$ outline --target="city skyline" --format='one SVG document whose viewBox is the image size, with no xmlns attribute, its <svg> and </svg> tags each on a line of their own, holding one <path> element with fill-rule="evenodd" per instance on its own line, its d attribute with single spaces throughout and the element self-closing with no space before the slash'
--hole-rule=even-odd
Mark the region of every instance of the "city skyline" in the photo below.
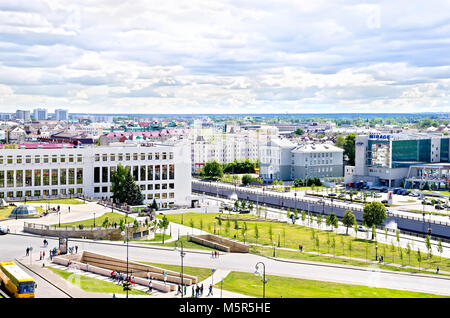
<svg viewBox="0 0 450 318">
<path fill-rule="evenodd" d="M 47 0 L 30 3 L 23 1 L 8 1 L 0 4 L 0 97 L 0 112 L 8 112 L 12 109 L 63 108 L 72 113 L 115 113 L 170 114 L 315 113 L 446 112 L 449 108 L 450 67 L 449 62 L 449 33 L 450 5 L 444 1 L 418 2 L 413 5 L 405 1 L 390 2 L 384 1 L 363 4 L 352 1 L 326 2 L 279 1 L 275 3 L 198 1 L 183 3 L 168 1 L 149 4 L 136 1 L 130 3 L 103 1 L 77 3 Z"/>
</svg>

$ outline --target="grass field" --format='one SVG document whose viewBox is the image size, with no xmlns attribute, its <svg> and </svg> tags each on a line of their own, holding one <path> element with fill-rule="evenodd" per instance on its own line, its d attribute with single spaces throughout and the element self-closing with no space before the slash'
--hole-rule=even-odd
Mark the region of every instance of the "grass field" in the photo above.
<svg viewBox="0 0 450 318">
<path fill-rule="evenodd" d="M 185 236 L 180 236 L 180 240 L 183 244 L 183 248 L 192 249 L 198 249 L 210 251 L 213 251 L 214 249 L 204 246 L 198 244 L 193 242 L 188 241 L 188 237 L 187 235 Z M 146 244 L 158 246 L 173 247 L 175 248 L 175 246 L 180 247 L 180 244 L 176 241 L 171 241 L 173 242 L 163 243 L 165 244 L 159 243 L 150 243 L 152 242 L 144 243 L 140 243 L 142 244 Z M 146 242 L 144 241 L 138 241 L 141 242 Z"/>
<path fill-rule="evenodd" d="M 211 276 L 211 269 L 209 268 L 201 268 L 197 267 L 183 266 L 183 273 L 187 275 L 197 276 L 198 282 L 200 282 Z M 147 262 L 139 262 L 141 263 L 153 266 L 159 267 L 164 269 L 173 271 L 177 272 L 181 272 L 181 265 L 175 265 L 163 264 Z"/>
<path fill-rule="evenodd" d="M 108 293 L 123 294 L 127 291 L 123 291 L 123 287 L 114 283 L 110 282 L 106 282 L 98 279 L 87 277 L 83 275 L 76 274 L 62 270 L 57 269 L 49 267 L 48 268 L 65 279 L 73 283 L 76 283 L 82 289 L 87 292 Z M 150 295 L 138 290 L 132 289 L 128 294 L 135 295 Z"/>
<path fill-rule="evenodd" d="M 417 248 L 411 242 L 411 252 L 409 257 L 406 248 L 397 248 L 396 242 L 393 238 L 389 245 L 381 243 L 375 244 L 375 241 L 368 239 L 355 238 L 351 236 L 344 235 L 324 230 L 312 229 L 308 227 L 296 224 L 284 223 L 247 221 L 247 231 L 245 237 L 246 242 L 262 244 L 272 246 L 274 242 L 277 244 L 279 238 L 281 247 L 297 249 L 299 244 L 302 244 L 305 251 L 317 251 L 321 253 L 326 253 L 338 255 L 343 255 L 363 259 L 374 259 L 376 251 L 374 246 L 378 245 L 377 255 L 384 255 L 384 262 L 419 267 L 419 263 L 417 259 Z M 235 234 L 237 239 L 244 241 L 241 229 L 244 227 L 244 221 L 238 221 L 237 224 L 240 229 L 236 230 L 234 221 L 230 221 L 227 228 L 227 221 L 222 221 L 222 225 L 219 225 L 215 214 L 187 213 L 183 215 L 183 221 L 184 225 L 191 226 L 191 221 L 194 227 L 213 232 L 215 222 L 216 233 L 228 237 L 233 238 Z M 421 250 L 421 259 L 420 267 L 435 268 L 438 264 L 441 270 L 446 271 L 450 271 L 450 259 L 433 256 L 429 259 L 426 250 Z M 168 221 L 181 224 L 181 214 L 172 214 L 167 216 Z M 255 226 L 257 226 L 259 236 L 256 240 L 255 232 Z M 317 240 L 312 238 L 313 232 L 319 243 L 317 248 Z M 368 233 L 368 237 L 371 238 L 371 233 Z M 351 250 L 348 248 L 351 241 Z M 326 226 L 322 223 L 322 229 Z M 199 225 L 202 220 L 202 226 Z"/>
<path fill-rule="evenodd" d="M 120 220 L 124 220 L 125 222 L 125 218 L 126 217 L 121 214 L 114 212 L 108 212 L 100 216 L 95 218 L 95 226 L 101 226 L 103 222 L 107 217 L 109 222 L 109 223 L 114 224 L 112 223 L 116 222 L 118 226 L 120 224 Z M 92 227 L 94 224 L 94 218 L 91 219 L 69 223 L 65 223 L 61 224 L 61 227 L 66 227 L 77 226 L 81 224 L 85 226 L 86 227 Z M 135 219 L 131 217 L 126 218 L 126 223 L 129 223 L 134 222 Z M 58 227 L 58 223 L 53 225 L 54 226 Z"/>
<path fill-rule="evenodd" d="M 86 204 L 81 200 L 73 199 L 67 198 L 69 199 L 58 199 L 40 200 L 36 200 L 30 201 L 32 200 L 27 200 L 27 203 L 46 204 L 46 203 L 53 204 L 66 204 L 73 205 L 82 204 Z M 24 204 L 24 202 L 19 202 L 20 204 Z"/>
<path fill-rule="evenodd" d="M 268 279 L 265 288 L 265 297 L 270 298 L 306 298 L 439 298 L 443 296 L 425 293 L 407 291 L 354 285 L 312 280 L 291 278 L 278 276 L 266 275 Z M 260 277 L 253 274 L 233 271 L 224 279 L 222 288 L 225 290 L 255 297 L 262 297 L 263 290 L 262 281 Z M 220 283 L 215 285 L 216 290 L 220 287 Z"/>
</svg>

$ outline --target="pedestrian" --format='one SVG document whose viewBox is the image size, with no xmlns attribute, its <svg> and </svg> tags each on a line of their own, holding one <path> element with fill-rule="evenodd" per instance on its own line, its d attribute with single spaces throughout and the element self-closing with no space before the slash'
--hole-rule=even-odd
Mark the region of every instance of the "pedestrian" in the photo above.
<svg viewBox="0 0 450 318">
<path fill-rule="evenodd" d="M 42 260 L 42 250 L 40 253 L 40 260 Z"/>
<path fill-rule="evenodd" d="M 29 249 L 27 246 L 26 251 L 26 256 L 30 255 L 29 254 Z"/>
<path fill-rule="evenodd" d="M 43 259 L 45 259 L 45 251 L 41 252 L 43 253 Z"/>
<path fill-rule="evenodd" d="M 203 296 L 203 284 L 201 284 L 200 289 L 200 295 Z"/>
<path fill-rule="evenodd" d="M 86 271 L 89 272 L 89 264 L 86 264 Z"/>
<path fill-rule="evenodd" d="M 58 204 L 57 209 L 58 213 L 60 210 L 60 206 Z"/>
<path fill-rule="evenodd" d="M 207 296 L 213 295 L 213 293 L 212 288 L 213 288 L 211 283 L 209 287 L 209 292 Z"/>
<path fill-rule="evenodd" d="M 77 253 L 78 248 L 77 244 L 75 247 L 76 253 Z"/>
<path fill-rule="evenodd" d="M 149 280 L 148 289 L 149 287 L 149 292 L 152 292 L 152 282 L 153 281 Z"/>
<path fill-rule="evenodd" d="M 184 286 L 184 294 L 185 296 L 187 292 L 187 288 L 185 284 Z"/>
<path fill-rule="evenodd" d="M 68 212 L 70 213 L 70 205 L 68 208 Z"/>
<path fill-rule="evenodd" d="M 217 258 L 219 258 L 219 252 L 217 250 Z"/>
<path fill-rule="evenodd" d="M 214 257 L 214 251 L 212 251 L 211 256 L 213 259 Z"/>
<path fill-rule="evenodd" d="M 437 266 L 436 270 L 436 274 L 439 274 L 439 266 Z"/>
<path fill-rule="evenodd" d="M 199 287 L 200 286 L 196 285 L 195 290 L 195 297 L 198 298 L 199 294 Z"/>
<path fill-rule="evenodd" d="M 192 298 L 196 297 L 195 296 L 195 289 L 193 285 L 192 287 Z"/>
</svg>

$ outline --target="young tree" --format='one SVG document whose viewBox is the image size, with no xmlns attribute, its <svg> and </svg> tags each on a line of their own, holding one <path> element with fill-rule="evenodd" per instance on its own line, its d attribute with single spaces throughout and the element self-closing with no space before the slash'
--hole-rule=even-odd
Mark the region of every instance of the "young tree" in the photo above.
<svg viewBox="0 0 450 318">
<path fill-rule="evenodd" d="M 392 253 L 393 261 L 391 262 L 395 263 L 395 257 L 396 249 L 393 241 L 391 239 L 391 243 L 390 248 Z"/>
<path fill-rule="evenodd" d="M 264 218 L 267 219 L 268 212 L 268 208 L 266 207 L 264 207 Z"/>
<path fill-rule="evenodd" d="M 437 250 L 440 254 L 440 261 L 441 261 L 443 250 L 442 242 L 440 238 L 438 238 L 438 241 Z"/>
<path fill-rule="evenodd" d="M 250 212 L 252 212 L 254 208 L 253 202 L 251 200 L 248 205 L 248 210 L 249 208 Z"/>
<path fill-rule="evenodd" d="M 327 253 L 329 254 L 330 247 L 331 243 L 330 234 L 331 233 L 327 232 L 327 241 L 326 241 L 328 249 Z"/>
<path fill-rule="evenodd" d="M 311 228 L 311 240 L 314 241 L 315 239 L 316 234 L 314 228 Z"/>
<path fill-rule="evenodd" d="M 311 213 L 312 212 L 308 211 L 308 224 L 310 227 L 312 219 Z"/>
<path fill-rule="evenodd" d="M 317 214 L 316 219 L 316 220 L 317 223 L 319 230 L 322 222 L 322 218 L 321 214 Z"/>
<path fill-rule="evenodd" d="M 408 256 L 408 265 L 410 265 L 410 257 L 412 249 L 411 248 L 410 242 L 408 241 L 406 248 L 406 253 Z"/>
<path fill-rule="evenodd" d="M 355 234 L 355 238 L 357 238 L 358 230 L 358 225 L 356 221 L 356 220 L 355 218 L 354 228 Z"/>
<path fill-rule="evenodd" d="M 420 266 L 422 259 L 421 253 L 419 247 L 417 250 L 417 260 L 419 264 L 419 272 L 420 270 Z"/>
<path fill-rule="evenodd" d="M 164 215 L 162 219 L 159 222 L 158 226 L 162 229 L 163 233 L 163 245 L 165 241 L 165 233 L 170 223 L 166 216 Z"/>
<path fill-rule="evenodd" d="M 318 234 L 315 238 L 315 244 L 317 252 L 319 253 L 320 249 L 320 243 Z"/>
<path fill-rule="evenodd" d="M 235 217 L 234 222 L 234 229 L 236 230 L 240 229 L 239 228 L 237 217 Z"/>
<path fill-rule="evenodd" d="M 102 227 L 104 228 L 108 228 L 109 222 L 108 217 L 106 217 L 102 223 Z"/>
<path fill-rule="evenodd" d="M 225 232 L 226 236 L 228 236 L 230 231 L 231 225 L 230 219 L 228 218 L 225 225 Z"/>
<path fill-rule="evenodd" d="M 239 202 L 237 199 L 234 203 L 234 207 L 237 212 L 239 209 Z"/>
<path fill-rule="evenodd" d="M 432 247 L 429 235 L 426 235 L 425 240 L 425 244 L 428 251 L 428 256 L 430 263 L 431 266 L 432 252 Z"/>
<path fill-rule="evenodd" d="M 372 239 L 375 239 L 376 241 L 376 235 L 377 235 L 376 231 L 376 227 L 374 223 L 372 226 Z"/>
<path fill-rule="evenodd" d="M 288 206 L 287 211 L 287 215 L 291 216 L 290 215 L 290 212 L 291 214 L 290 209 Z M 280 211 L 281 213 L 281 210 Z"/>
<path fill-rule="evenodd" d="M 245 236 L 248 229 L 247 226 L 246 222 L 244 222 L 244 226 L 241 227 L 241 234 L 245 245 Z"/>
<path fill-rule="evenodd" d="M 270 238 L 270 242 L 273 242 L 273 233 L 272 224 L 270 224 L 269 227 L 268 233 Z"/>
<path fill-rule="evenodd" d="M 207 177 L 214 178 L 219 178 L 223 177 L 223 173 L 224 174 L 222 165 L 215 160 L 213 160 L 205 163 L 204 167 L 201 174 Z"/>
<path fill-rule="evenodd" d="M 340 236 L 340 240 L 342 248 L 342 254 L 345 255 L 345 244 L 344 237 L 342 236 Z"/>
<path fill-rule="evenodd" d="M 302 215 L 301 220 L 302 218 L 302 224 L 305 224 L 306 216 L 306 211 L 304 210 L 302 210 Z"/>
<path fill-rule="evenodd" d="M 333 254 L 334 256 L 336 255 L 335 252 L 336 243 L 334 235 L 331 240 L 331 246 L 333 249 Z"/>
<path fill-rule="evenodd" d="M 352 246 L 352 240 L 351 238 L 348 242 L 349 257 L 351 258 Z"/>
<path fill-rule="evenodd" d="M 191 231 L 192 234 L 190 235 L 193 235 L 193 229 L 195 225 L 193 219 L 190 219 L 189 224 L 190 228 L 191 226 L 192 233 Z"/>
<path fill-rule="evenodd" d="M 241 209 L 244 210 L 246 209 L 246 202 L 247 201 L 243 200 L 241 202 Z"/>
<path fill-rule="evenodd" d="M 354 225 L 356 221 L 356 218 L 352 211 L 347 209 L 344 213 L 342 220 L 343 225 L 346 226 L 346 235 L 348 235 L 348 229 L 349 227 Z"/>
<path fill-rule="evenodd" d="M 368 227 L 372 227 L 372 225 L 380 225 L 385 221 L 386 217 L 386 210 L 383 204 L 377 201 L 373 201 L 369 203 L 368 203 L 364 206 L 363 213 L 363 217 L 364 223 L 366 223 Z"/>
<path fill-rule="evenodd" d="M 259 232 L 257 224 L 255 224 L 254 233 L 255 240 L 256 244 L 257 244 L 259 236 Z"/>
</svg>

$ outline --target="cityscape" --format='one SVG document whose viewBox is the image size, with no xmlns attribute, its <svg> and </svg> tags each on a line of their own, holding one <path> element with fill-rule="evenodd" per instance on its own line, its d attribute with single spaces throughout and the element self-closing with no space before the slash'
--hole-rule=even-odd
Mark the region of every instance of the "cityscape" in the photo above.
<svg viewBox="0 0 450 318">
<path fill-rule="evenodd" d="M 447 3 L 437 2 L 440 12 L 427 7 L 423 24 L 389 18 L 399 16 L 397 5 L 383 3 L 357 4 L 283 2 L 276 6 L 269 4 L 205 1 L 182 5 L 169 1 L 156 10 L 144 2 L 118 4 L 100 0 L 96 8 L 58 1 L 39 1 L 34 5 L 7 1 L 0 9 L 5 31 L 0 31 L 0 249 L 0 301 L 8 303 L 8 298 L 68 299 L 138 299 L 156 304 L 169 299 L 174 305 L 173 312 L 212 316 L 222 313 L 276 313 L 281 299 L 294 308 L 301 298 L 337 299 L 450 298 L 450 141 L 449 68 L 448 53 L 442 53 L 431 65 L 423 62 L 424 52 L 416 43 L 436 36 L 429 47 L 446 49 L 449 40 Z M 363 43 L 354 53 L 341 49 L 352 42 Z M 419 9 L 407 9 L 406 18 L 416 17 Z M 322 12 L 335 9 L 342 17 Z M 408 34 L 411 38 L 411 52 L 407 51 Z M 412 35 L 403 30 L 408 27 L 417 31 Z M 314 31 L 308 37 L 301 27 Z M 272 31 L 262 20 L 275 25 Z M 440 22 L 442 29 L 431 28 Z"/>
</svg>

